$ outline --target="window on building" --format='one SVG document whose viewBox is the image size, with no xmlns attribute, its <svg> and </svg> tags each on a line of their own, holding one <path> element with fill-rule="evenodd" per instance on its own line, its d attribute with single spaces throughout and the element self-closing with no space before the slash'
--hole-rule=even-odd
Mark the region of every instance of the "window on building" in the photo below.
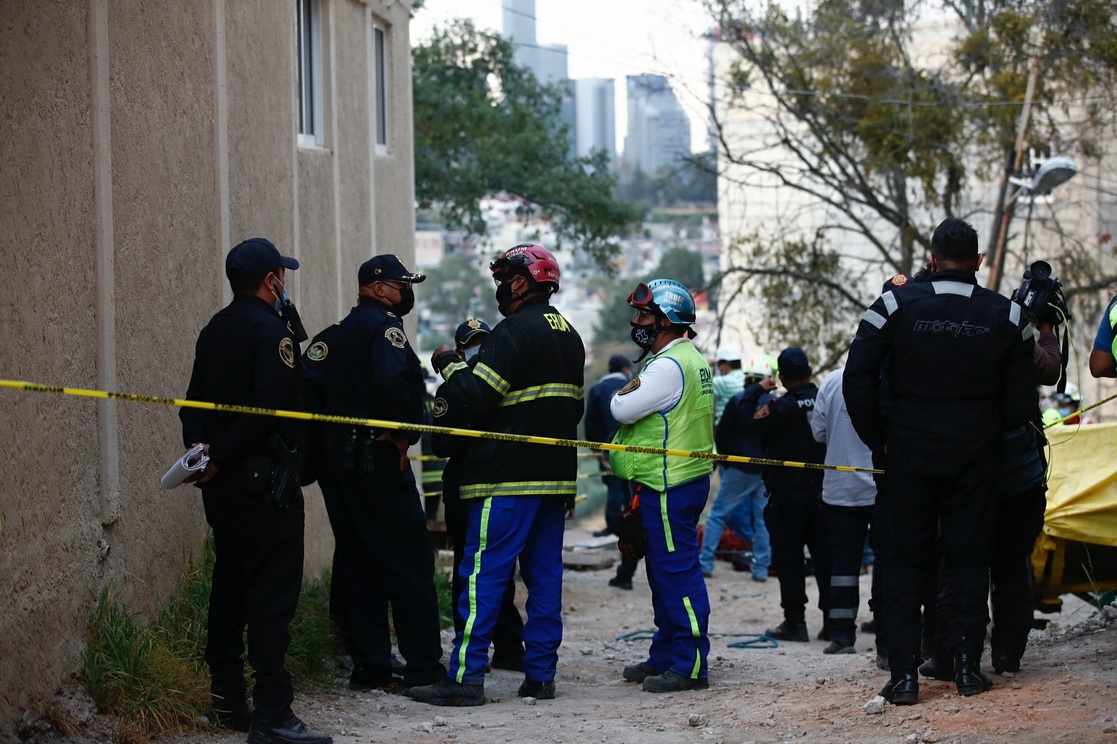
<svg viewBox="0 0 1117 744">
<path fill-rule="evenodd" d="M 388 138 L 388 62 L 387 35 L 385 27 L 373 19 L 372 24 L 370 86 L 371 84 L 371 112 L 374 134 L 374 142 L 377 153 L 387 152 Z"/>
<path fill-rule="evenodd" d="M 320 0 L 297 0 L 297 51 L 299 122 L 299 144 L 309 146 L 323 146 L 322 43 Z"/>
</svg>

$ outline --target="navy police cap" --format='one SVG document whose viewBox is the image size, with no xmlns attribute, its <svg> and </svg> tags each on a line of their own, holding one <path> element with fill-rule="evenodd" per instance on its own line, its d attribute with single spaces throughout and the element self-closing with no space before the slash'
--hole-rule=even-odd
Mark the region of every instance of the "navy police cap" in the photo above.
<svg viewBox="0 0 1117 744">
<path fill-rule="evenodd" d="M 425 274 L 411 272 L 405 267 L 397 256 L 393 254 L 384 254 L 375 256 L 363 263 L 358 271 L 358 287 L 362 287 L 375 281 L 399 281 L 409 283 L 422 283 L 426 278 Z"/>
<path fill-rule="evenodd" d="M 277 270 L 281 267 L 291 270 L 298 270 L 299 262 L 294 258 L 283 256 L 269 240 L 257 237 L 246 240 L 235 246 L 226 257 L 225 270 L 227 278 L 231 281 L 261 279 L 269 273 Z"/>
</svg>

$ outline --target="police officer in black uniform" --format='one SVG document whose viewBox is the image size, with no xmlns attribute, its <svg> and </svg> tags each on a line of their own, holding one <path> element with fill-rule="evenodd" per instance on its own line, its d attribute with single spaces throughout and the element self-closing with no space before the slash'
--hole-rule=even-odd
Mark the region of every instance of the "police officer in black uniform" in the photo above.
<svg viewBox="0 0 1117 744">
<path fill-rule="evenodd" d="M 256 415 L 185 408 L 180 411 L 185 445 L 202 444 L 210 459 L 204 471 L 190 479 L 201 487 L 207 521 L 213 530 L 216 556 L 212 579 L 205 658 L 211 672 L 211 721 L 232 729 L 249 731 L 249 743 L 298 742 L 329 744 L 331 736 L 311 730 L 292 713 L 293 684 L 283 662 L 289 641 L 288 625 L 294 615 L 301 586 L 303 567 L 303 497 L 298 483 L 299 455 L 304 433 L 300 422 Z M 298 261 L 281 255 L 268 240 L 256 237 L 236 245 L 226 258 L 226 273 L 234 293 L 233 302 L 214 316 L 199 335 L 187 399 L 273 409 L 299 409 L 299 345 L 301 327 L 283 289 L 286 271 L 298 269 Z M 248 659 L 255 673 L 254 708 L 246 699 L 243 640 L 246 626 L 249 640 Z"/>
<path fill-rule="evenodd" d="M 826 623 L 830 598 L 830 564 L 826 517 L 821 500 L 823 471 L 779 466 L 764 466 L 763 477 L 770 499 L 764 511 L 764 520 L 770 534 L 773 564 L 779 584 L 784 620 L 779 626 L 764 631 L 770 638 L 807 643 L 809 634 L 805 619 L 806 604 L 804 546 L 809 549 L 819 594 L 818 606 L 823 615 L 823 625 L 818 635 L 819 640 L 830 640 Z M 771 377 L 749 385 L 740 396 L 744 409 L 755 408 L 754 416 L 738 421 L 738 434 L 759 437 L 765 444 L 765 457 L 798 462 L 823 463 L 826 446 L 814 441 L 810 423 L 818 387 L 810 380 L 812 372 L 806 353 L 795 346 L 783 349 L 778 358 L 778 375 L 788 394 L 756 409 L 757 400 L 776 386 Z"/>
<path fill-rule="evenodd" d="M 394 681 L 389 626 L 383 603 L 390 602 L 400 653 L 404 658 L 403 683 L 407 687 L 429 684 L 444 676 L 439 630 L 439 610 L 434 585 L 434 556 L 426 523 L 426 516 L 407 455 L 407 446 L 419 440 L 418 432 L 334 425 L 330 433 L 327 458 L 329 474 L 340 496 L 331 522 L 347 527 L 339 538 L 352 543 L 351 588 L 343 603 L 345 637 L 354 662 L 349 688 L 364 689 L 389 685 Z M 425 275 L 409 272 L 395 255 L 379 255 L 363 263 L 358 272 L 358 303 L 331 334 L 325 370 L 325 412 L 336 415 L 422 424 L 424 385 L 420 364 L 407 339 L 400 319 L 414 307 L 413 284 L 425 280 Z"/>
<path fill-rule="evenodd" d="M 953 578 L 956 612 L 945 646 L 955 657 L 955 681 L 960 695 L 974 695 L 993 686 L 979 666 L 988 618 L 989 562 L 994 523 L 994 490 L 1005 432 L 1025 424 L 1035 409 L 1035 372 L 1033 364 L 1033 330 L 1017 304 L 976 284 L 976 272 L 981 263 L 976 230 L 958 218 L 947 218 L 934 230 L 931 249 L 931 276 L 927 282 L 910 282 L 885 293 L 865 312 L 850 350 L 843 385 L 850 420 L 884 472 L 878 482 L 879 548 L 883 555 L 883 620 L 888 632 L 890 681 L 880 695 L 897 704 L 915 704 L 918 699 L 917 665 L 920 648 L 920 583 L 932 558 L 936 532 L 941 522 L 944 567 Z"/>
</svg>

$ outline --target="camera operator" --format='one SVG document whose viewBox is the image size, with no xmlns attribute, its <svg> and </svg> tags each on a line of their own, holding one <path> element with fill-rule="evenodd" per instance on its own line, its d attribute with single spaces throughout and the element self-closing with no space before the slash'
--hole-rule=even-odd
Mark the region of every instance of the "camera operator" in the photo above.
<svg viewBox="0 0 1117 744">
<path fill-rule="evenodd" d="M 1057 328 L 1064 321 L 1072 318 L 1061 290 L 1061 281 L 1051 276 L 1052 268 L 1046 261 L 1036 261 L 1024 272 L 1021 286 L 1012 292 L 1012 300 L 1021 306 L 1025 315 L 1038 332 L 1034 354 L 1038 383 L 1046 385 L 1055 385 L 1065 378 L 1066 351 L 1060 351 Z"/>
</svg>

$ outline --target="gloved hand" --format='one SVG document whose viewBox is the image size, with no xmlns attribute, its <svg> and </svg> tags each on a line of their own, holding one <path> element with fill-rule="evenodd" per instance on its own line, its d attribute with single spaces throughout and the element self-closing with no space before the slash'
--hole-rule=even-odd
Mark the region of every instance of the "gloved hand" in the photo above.
<svg viewBox="0 0 1117 744">
<path fill-rule="evenodd" d="M 635 498 L 633 505 L 621 511 L 618 526 L 618 548 L 627 562 L 635 562 L 642 558 L 646 555 L 648 544 L 647 533 L 640 519 L 638 510 L 639 506 L 638 498 Z"/>
<path fill-rule="evenodd" d="M 431 356 L 431 365 L 437 373 L 441 374 L 444 368 L 453 363 L 461 361 L 461 358 L 454 348 L 444 344 L 438 347 Z"/>
</svg>

